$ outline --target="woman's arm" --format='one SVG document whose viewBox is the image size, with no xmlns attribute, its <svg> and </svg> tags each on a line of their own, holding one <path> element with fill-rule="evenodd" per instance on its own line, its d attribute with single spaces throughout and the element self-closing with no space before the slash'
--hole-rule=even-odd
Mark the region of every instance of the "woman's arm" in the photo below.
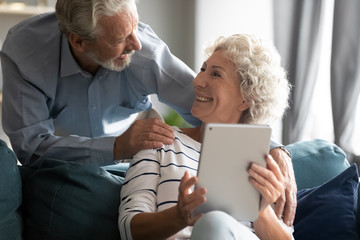
<svg viewBox="0 0 360 240">
<path fill-rule="evenodd" d="M 131 225 L 131 231 L 133 240 L 142 239 L 154 239 L 156 240 L 165 239 L 173 235 L 187 226 L 185 222 L 180 217 L 176 206 L 175 206 L 160 212 L 144 213 L 137 214 L 132 218 Z"/>
<path fill-rule="evenodd" d="M 290 232 L 289 232 L 285 229 L 284 225 L 281 224 L 280 220 L 276 217 L 275 213 L 270 205 L 268 205 L 264 210 L 260 211 L 259 212 L 258 218 L 254 223 L 254 229 L 256 234 L 260 239 L 265 240 L 287 240 L 287 239 L 291 240 L 292 236 Z"/>
<path fill-rule="evenodd" d="M 192 186 L 197 182 L 197 177 L 190 177 L 190 173 L 186 172 L 185 173 L 181 180 L 177 205 L 159 212 L 145 213 L 136 214 L 131 221 L 131 232 L 134 240 L 141 239 L 165 239 L 175 234 L 187 226 L 192 226 L 201 216 L 201 215 L 191 218 L 191 212 L 198 206 L 205 202 L 204 194 L 207 192 L 202 188 L 191 191 Z"/>
</svg>

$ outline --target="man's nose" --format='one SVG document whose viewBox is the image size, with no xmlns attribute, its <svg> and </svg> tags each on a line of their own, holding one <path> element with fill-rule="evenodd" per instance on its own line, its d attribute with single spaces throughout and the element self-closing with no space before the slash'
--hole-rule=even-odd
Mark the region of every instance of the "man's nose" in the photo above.
<svg viewBox="0 0 360 240">
<path fill-rule="evenodd" d="M 133 32 L 130 37 L 129 39 L 128 37 L 128 49 L 129 49 L 137 51 L 141 49 L 142 47 L 141 43 L 137 36 L 135 32 Z"/>
</svg>

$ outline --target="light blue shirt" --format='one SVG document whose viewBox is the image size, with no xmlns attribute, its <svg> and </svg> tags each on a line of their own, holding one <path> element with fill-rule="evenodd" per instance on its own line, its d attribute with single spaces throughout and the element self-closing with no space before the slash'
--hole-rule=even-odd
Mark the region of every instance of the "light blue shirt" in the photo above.
<svg viewBox="0 0 360 240">
<path fill-rule="evenodd" d="M 116 136 L 124 132 L 134 119 L 137 113 L 152 107 L 148 94 L 157 94 L 159 100 L 174 108 L 186 120 L 195 126 L 200 123 L 196 118 L 192 117 L 190 111 L 194 97 L 192 81 L 196 74 L 176 57 L 171 54 L 168 48 L 146 24 L 138 23 L 138 36 L 143 48 L 134 54 L 130 66 L 121 72 L 116 72 L 102 68 L 93 76 L 80 68 L 71 53 L 66 37 L 59 32 L 56 15 L 52 12 L 32 17 L 19 24 L 10 30 L 5 41 L 0 55 L 3 72 L 3 127 L 11 142 L 13 148 L 22 164 L 33 164 L 40 156 L 104 165 L 113 163 L 113 146 Z"/>
</svg>

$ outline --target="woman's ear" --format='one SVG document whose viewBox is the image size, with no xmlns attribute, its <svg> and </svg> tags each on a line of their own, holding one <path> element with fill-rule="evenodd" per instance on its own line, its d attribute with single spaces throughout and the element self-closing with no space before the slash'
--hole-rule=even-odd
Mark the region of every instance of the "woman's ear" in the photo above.
<svg viewBox="0 0 360 240">
<path fill-rule="evenodd" d="M 74 50 L 78 52 L 84 52 L 84 40 L 80 38 L 77 34 L 70 32 L 72 33 L 69 33 L 68 39 L 70 44 L 73 49 Z"/>
<path fill-rule="evenodd" d="M 243 100 L 240 105 L 239 104 L 238 110 L 242 112 L 248 109 L 249 107 L 250 106 L 246 103 L 247 102 Z"/>
</svg>

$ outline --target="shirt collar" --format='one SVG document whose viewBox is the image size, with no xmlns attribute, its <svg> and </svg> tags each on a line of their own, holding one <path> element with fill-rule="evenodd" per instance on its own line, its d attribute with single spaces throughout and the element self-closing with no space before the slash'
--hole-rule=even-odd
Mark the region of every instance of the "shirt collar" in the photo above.
<svg viewBox="0 0 360 240">
<path fill-rule="evenodd" d="M 83 70 L 79 65 L 73 56 L 70 47 L 69 43 L 65 35 L 63 33 L 62 37 L 61 48 L 61 67 L 60 65 L 61 71 L 60 69 L 61 78 L 77 74 L 80 74 L 87 78 L 93 78 L 93 76 L 89 73 Z M 106 75 L 110 71 L 102 67 L 101 67 L 96 75 L 102 77 Z"/>
<path fill-rule="evenodd" d="M 62 37 L 61 48 L 61 59 L 60 74 L 62 78 L 65 77 L 76 74 L 80 73 L 86 77 L 93 77 L 88 73 L 82 70 L 78 63 L 76 61 L 71 52 L 70 46 L 66 36 L 63 33 Z"/>
</svg>

